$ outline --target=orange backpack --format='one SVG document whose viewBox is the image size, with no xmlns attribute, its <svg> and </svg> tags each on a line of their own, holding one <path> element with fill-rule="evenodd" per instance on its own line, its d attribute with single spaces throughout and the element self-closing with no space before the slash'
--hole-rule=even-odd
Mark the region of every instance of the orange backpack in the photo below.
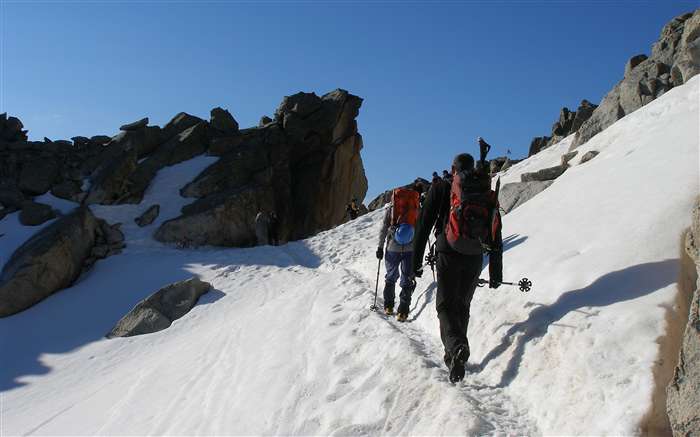
<svg viewBox="0 0 700 437">
<path fill-rule="evenodd" d="M 392 194 L 392 216 L 391 225 L 397 225 L 406 223 L 415 227 L 416 225 L 418 213 L 420 196 L 418 192 L 410 189 L 402 188 L 395 188 Z"/>
</svg>

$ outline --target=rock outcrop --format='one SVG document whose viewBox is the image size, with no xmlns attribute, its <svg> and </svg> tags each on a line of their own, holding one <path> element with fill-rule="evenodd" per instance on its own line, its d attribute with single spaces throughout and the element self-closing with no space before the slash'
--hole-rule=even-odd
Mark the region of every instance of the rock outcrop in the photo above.
<svg viewBox="0 0 700 437">
<path fill-rule="evenodd" d="M 542 169 L 536 172 L 524 173 L 521 176 L 521 182 L 542 181 L 550 181 L 555 179 L 560 176 L 568 169 L 568 165 L 560 165 L 558 166 Z"/>
<path fill-rule="evenodd" d="M 312 93 L 299 93 L 285 98 L 275 113 L 275 120 L 255 128 L 240 130 L 218 131 L 219 135 L 211 141 L 208 153 L 221 157 L 181 190 L 182 196 L 199 198 L 193 203 L 183 208 L 181 216 L 163 223 L 155 234 L 156 239 L 182 246 L 203 245 L 246 246 L 255 244 L 254 219 L 258 211 L 276 212 L 280 220 L 279 237 L 283 241 L 303 238 L 342 223 L 345 218 L 345 206 L 354 198 L 363 199 L 367 189 L 367 183 L 360 155 L 363 143 L 355 120 L 363 100 L 343 90 L 337 90 L 320 97 Z"/>
<path fill-rule="evenodd" d="M 156 204 L 149 207 L 142 215 L 138 217 L 134 220 L 140 228 L 151 224 L 158 217 L 160 210 L 160 205 Z"/>
<path fill-rule="evenodd" d="M 604 98 L 599 107 L 594 110 L 592 115 L 577 131 L 572 148 L 578 147 L 619 119 L 652 101 L 674 87 L 681 85 L 700 72 L 700 8 L 693 13 L 688 13 L 675 18 L 663 28 L 660 38 L 653 46 L 651 56 L 641 55 L 634 56 L 626 63 L 624 77 Z"/>
<path fill-rule="evenodd" d="M 163 330 L 169 327 L 173 321 L 182 317 L 194 307 L 201 296 L 211 290 L 211 284 L 202 281 L 197 278 L 193 278 L 167 285 L 139 303 L 127 314 L 123 317 L 107 335 L 108 338 L 121 337 L 126 337 L 151 333 Z"/>
<path fill-rule="evenodd" d="M 579 161 L 579 165 L 589 161 L 594 158 L 599 154 L 599 152 L 594 150 L 590 150 L 583 155 Z"/>
<path fill-rule="evenodd" d="M 692 299 L 690 309 L 677 364 L 673 377 L 667 389 L 667 410 L 673 433 L 676 437 L 700 435 L 700 199 L 699 197 L 694 208 L 691 227 L 686 236 L 685 246 L 686 252 L 695 263 L 698 275 L 696 286 Z"/>
<path fill-rule="evenodd" d="M 583 123 L 589 119 L 592 115 L 597 106 L 584 99 L 580 104 L 576 111 L 570 111 L 567 107 L 561 108 L 559 119 L 554 123 L 550 136 L 536 137 L 532 140 L 529 150 L 528 156 L 531 156 L 557 143 L 571 134 L 577 131 Z"/>
<path fill-rule="evenodd" d="M 549 180 L 545 181 L 534 181 L 514 183 L 509 183 L 502 186 L 499 191 L 499 204 L 506 214 L 523 204 L 541 192 L 551 185 L 554 181 Z"/>
</svg>

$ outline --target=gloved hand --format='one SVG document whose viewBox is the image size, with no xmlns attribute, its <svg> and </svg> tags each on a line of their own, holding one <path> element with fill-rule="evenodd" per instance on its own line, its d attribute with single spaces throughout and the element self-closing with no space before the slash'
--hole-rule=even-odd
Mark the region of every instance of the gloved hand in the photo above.
<svg viewBox="0 0 700 437">
<path fill-rule="evenodd" d="M 382 260 L 383 258 L 383 249 L 381 246 L 377 248 L 376 255 L 377 259 Z"/>
<path fill-rule="evenodd" d="M 423 271 L 423 269 L 424 268 L 420 267 L 414 270 L 414 276 L 419 278 L 422 277 Z"/>
<path fill-rule="evenodd" d="M 490 278 L 489 281 L 489 288 L 496 289 L 500 286 L 502 281 L 501 280 L 497 280 L 497 278 Z"/>
</svg>

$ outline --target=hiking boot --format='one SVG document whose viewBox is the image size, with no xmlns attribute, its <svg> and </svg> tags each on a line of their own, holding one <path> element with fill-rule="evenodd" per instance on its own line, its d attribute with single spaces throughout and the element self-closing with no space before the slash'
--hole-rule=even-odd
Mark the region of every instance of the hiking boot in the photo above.
<svg viewBox="0 0 700 437">
<path fill-rule="evenodd" d="M 394 315 L 394 312 L 393 307 L 385 307 L 385 315 L 390 316 Z"/>
<path fill-rule="evenodd" d="M 407 320 L 408 314 L 409 313 L 398 312 L 397 315 L 397 321 L 400 322 L 404 322 Z"/>
<path fill-rule="evenodd" d="M 449 381 L 454 384 L 460 381 L 464 378 L 465 372 L 465 363 L 467 362 L 469 355 L 469 349 L 465 346 L 459 346 L 454 353 L 450 356 L 449 373 Z"/>
</svg>

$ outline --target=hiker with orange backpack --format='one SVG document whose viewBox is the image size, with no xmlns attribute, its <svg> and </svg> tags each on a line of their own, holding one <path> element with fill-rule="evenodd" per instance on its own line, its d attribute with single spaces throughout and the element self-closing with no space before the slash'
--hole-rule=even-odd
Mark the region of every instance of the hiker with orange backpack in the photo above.
<svg viewBox="0 0 700 437">
<path fill-rule="evenodd" d="M 480 137 L 481 159 L 476 168 L 473 156 L 465 153 L 457 155 L 452 162 L 452 182 L 442 181 L 432 185 L 426 197 L 417 225 L 413 251 L 414 276 L 422 276 L 422 261 L 426 243 L 433 226 L 435 226 L 437 260 L 436 261 L 437 283 L 436 306 L 439 321 L 441 338 L 445 352 L 444 360 L 449 369 L 449 379 L 453 384 L 464 378 L 465 366 L 470 354 L 467 332 L 470 304 L 477 286 L 482 268 L 484 251 L 489 253 L 489 288 L 498 288 L 502 281 L 502 246 L 501 225 L 497 193 L 491 189 L 491 181 L 484 161 L 490 146 Z"/>
<path fill-rule="evenodd" d="M 401 290 L 397 312 L 397 321 L 402 322 L 406 321 L 410 310 L 411 296 L 416 284 L 414 279 L 412 261 L 413 257 L 412 246 L 419 206 L 419 192 L 409 188 L 398 188 L 393 191 L 391 205 L 386 211 L 381 230 L 376 256 L 380 260 L 385 256 L 384 249 L 386 239 L 386 266 L 385 285 L 383 294 L 385 315 L 394 315 L 396 281 L 400 279 Z"/>
</svg>

